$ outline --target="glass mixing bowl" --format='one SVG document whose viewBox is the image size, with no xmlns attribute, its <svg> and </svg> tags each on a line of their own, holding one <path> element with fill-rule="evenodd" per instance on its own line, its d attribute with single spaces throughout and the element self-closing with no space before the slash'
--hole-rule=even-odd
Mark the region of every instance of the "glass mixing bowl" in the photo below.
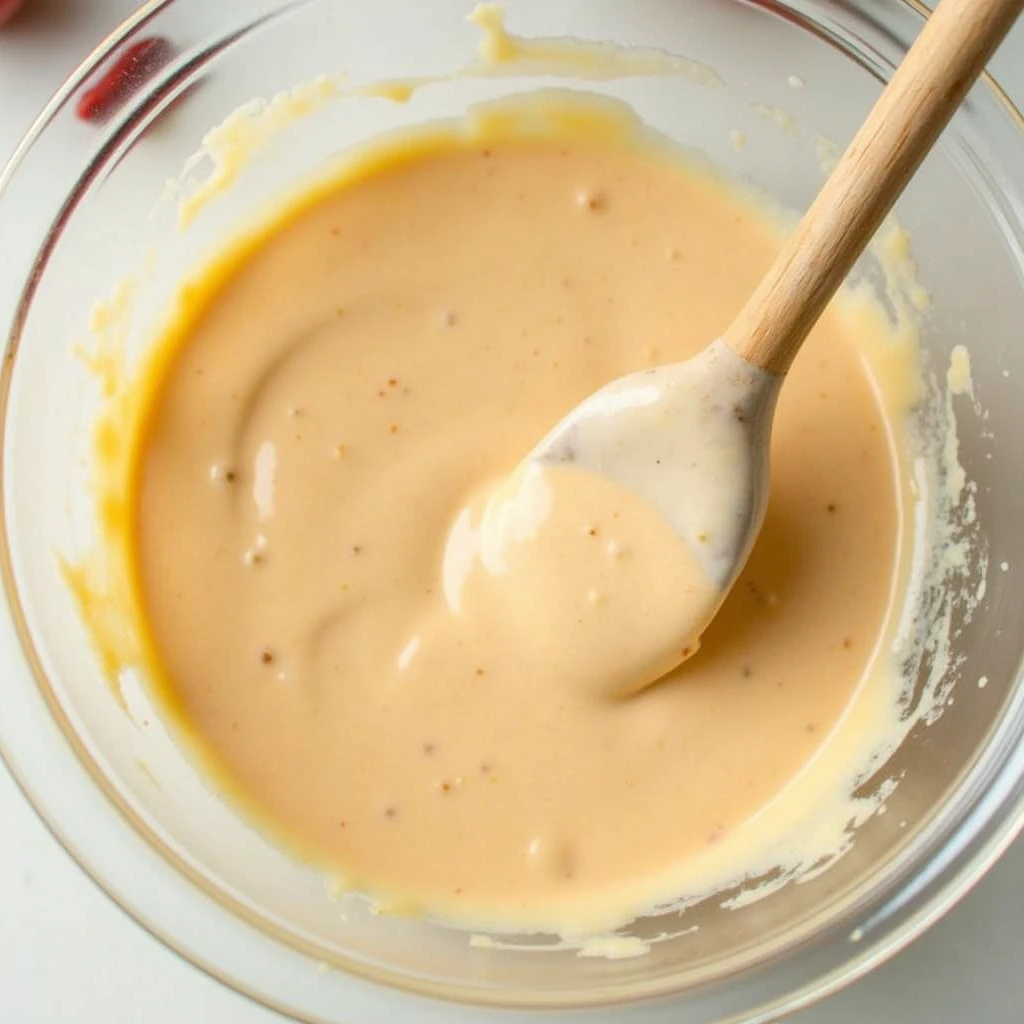
<svg viewBox="0 0 1024 1024">
<path fill-rule="evenodd" d="M 960 407 L 960 459 L 977 485 L 977 516 L 990 546 L 986 596 L 968 622 L 955 596 L 950 705 L 935 723 L 916 727 L 885 770 L 900 780 L 886 811 L 861 827 L 851 852 L 817 878 L 728 912 L 712 900 L 686 913 L 700 926 L 632 960 L 587 959 L 538 939 L 514 949 L 489 947 L 427 922 L 373 915 L 359 899 L 331 897 L 320 874 L 273 847 L 207 787 L 166 731 L 143 686 L 127 686 L 128 713 L 114 700 L 57 567 L 55 551 L 80 552 L 92 533 L 83 428 L 96 411 L 100 389 L 70 350 L 85 338 L 91 306 L 130 272 L 139 278 L 122 340 L 135 353 L 146 344 L 177 280 L 274 197 L 352 144 L 390 128 L 460 113 L 474 100 L 556 83 L 621 96 L 654 125 L 796 209 L 803 209 L 821 182 L 818 135 L 845 143 L 920 26 L 924 8 L 903 0 L 688 0 L 564 0 L 512 0 L 509 27 L 522 34 L 613 40 L 697 57 L 716 70 L 726 86 L 710 89 L 678 74 L 575 82 L 535 75 L 450 81 L 425 88 L 404 104 L 368 97 L 330 103 L 282 130 L 184 233 L 161 194 L 210 127 L 253 96 L 269 96 L 323 72 L 347 71 L 350 83 L 443 73 L 465 65 L 478 33 L 464 23 L 468 1 L 170 0 L 148 4 L 105 42 L 52 101 L 0 179 L 0 237 L 11 288 L 0 293 L 0 322 L 9 334 L 3 369 L 3 577 L 8 601 L 0 619 L 0 750 L 28 796 L 70 853 L 122 907 L 181 955 L 255 999 L 309 1021 L 509 1021 L 540 1007 L 577 1019 L 616 1021 L 628 1002 L 632 1022 L 768 1020 L 837 988 L 899 949 L 966 891 L 1018 831 L 1024 804 L 1024 689 L 1019 682 L 1024 626 L 1024 491 L 1018 384 L 1024 377 L 1024 123 L 991 79 L 981 81 L 898 208 L 934 302 L 922 339 L 933 368 L 946 367 L 952 345 L 970 343 L 979 413 Z M 75 116 L 76 97 L 116 53 L 152 35 L 171 41 L 174 55 L 105 124 L 85 124 Z M 666 921 L 637 924 L 640 935 L 662 930 Z"/>
</svg>

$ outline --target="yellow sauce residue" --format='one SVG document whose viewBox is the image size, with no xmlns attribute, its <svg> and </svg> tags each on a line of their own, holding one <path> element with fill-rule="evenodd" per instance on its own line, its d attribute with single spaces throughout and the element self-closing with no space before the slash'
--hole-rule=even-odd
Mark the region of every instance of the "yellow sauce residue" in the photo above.
<svg viewBox="0 0 1024 1024">
<path fill-rule="evenodd" d="M 253 156 L 267 146 L 281 131 L 319 110 L 327 102 L 348 98 L 376 98 L 407 104 L 421 88 L 462 79 L 540 75 L 598 81 L 632 77 L 681 76 L 708 88 L 722 85 L 717 73 L 700 62 L 659 51 L 602 42 L 586 43 L 574 39 L 523 37 L 510 33 L 505 26 L 505 5 L 498 3 L 479 3 L 466 19 L 482 31 L 478 60 L 449 73 L 346 86 L 344 74 L 324 74 L 267 99 L 254 99 L 236 110 L 206 134 L 199 150 L 187 161 L 180 175 L 169 183 L 165 194 L 178 198 L 178 223 L 183 228 L 191 224 L 207 205 L 230 188 Z M 205 178 L 196 175 L 205 166 L 210 168 Z"/>
<path fill-rule="evenodd" d="M 789 134 L 796 134 L 796 123 L 793 115 L 782 107 L 761 103 L 752 103 L 751 108 L 755 114 Z"/>
<path fill-rule="evenodd" d="M 145 403 L 126 366 L 125 339 L 135 293 L 135 282 L 128 277 L 117 284 L 108 299 L 95 303 L 88 327 L 95 344 L 76 347 L 73 352 L 100 384 L 103 407 L 93 426 L 90 483 L 94 495 L 99 544 L 75 560 L 58 555 L 58 567 L 89 628 L 89 636 L 98 661 L 122 707 L 126 706 L 117 680 L 123 667 L 140 663 L 141 655 L 135 621 L 126 612 L 134 602 L 129 553 L 123 543 L 109 543 L 110 539 L 128 535 L 132 493 L 127 487 L 133 440 L 126 428 L 140 417 Z"/>
<path fill-rule="evenodd" d="M 973 385 L 969 352 L 965 346 L 957 345 L 952 349 L 949 367 L 947 371 L 947 388 L 952 395 L 962 395 L 966 394 L 973 397 Z"/>
<path fill-rule="evenodd" d="M 278 94 L 268 101 L 256 99 L 240 107 L 204 136 L 201 150 L 187 161 L 178 179 L 167 186 L 171 195 L 184 192 L 179 201 L 178 211 L 179 225 L 183 228 L 190 224 L 212 199 L 228 190 L 254 154 L 265 147 L 272 138 L 285 127 L 311 114 L 338 95 L 341 87 L 341 76 L 322 76 Z M 195 169 L 207 163 L 212 167 L 207 177 L 189 191 L 188 187 Z"/>
<path fill-rule="evenodd" d="M 510 33 L 505 26 L 505 5 L 501 3 L 479 3 L 466 19 L 483 31 L 478 48 L 480 63 L 477 70 L 488 72 L 544 73 L 578 77 L 594 81 L 621 78 L 672 75 L 680 75 L 704 86 L 715 88 L 723 84 L 714 69 L 693 59 L 679 57 L 660 50 L 627 47 L 607 42 L 586 42 L 576 39 L 523 37 Z"/>
</svg>

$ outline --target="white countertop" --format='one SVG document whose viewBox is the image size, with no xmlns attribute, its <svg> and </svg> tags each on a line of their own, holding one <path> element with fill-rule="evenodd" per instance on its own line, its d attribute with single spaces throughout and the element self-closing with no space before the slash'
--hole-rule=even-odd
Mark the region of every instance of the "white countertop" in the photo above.
<svg viewBox="0 0 1024 1024">
<path fill-rule="evenodd" d="M 254 1005 L 182 961 L 133 923 L 88 880 L 41 824 L 8 775 L 0 768 L 0 1018 L 2 1024 L 44 1024 L 71 1021 L 81 1024 L 181 1024 L 184 1020 L 225 1024 L 281 1024 L 282 1016 Z M 801 1024 L 845 1024 L 900 1021 L 904 1024 L 991 1024 L 1021 1020 L 1024 1001 L 1024 931 L 1019 916 L 1024 897 L 1024 843 L 1021 839 L 958 908 L 901 955 L 849 989 L 795 1018 Z M 0 33 L 0 163 L 60 81 L 133 4 L 131 0 L 28 0 L 25 10 Z M 995 71 L 1019 104 L 1024 103 L 1024 24 L 997 55 Z"/>
</svg>

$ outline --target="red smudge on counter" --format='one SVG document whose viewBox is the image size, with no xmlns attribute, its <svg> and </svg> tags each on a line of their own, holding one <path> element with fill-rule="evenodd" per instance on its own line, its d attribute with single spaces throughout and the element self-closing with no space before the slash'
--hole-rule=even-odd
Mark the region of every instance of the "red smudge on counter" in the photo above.
<svg viewBox="0 0 1024 1024">
<path fill-rule="evenodd" d="M 155 36 L 135 42 L 123 52 L 95 84 L 85 90 L 78 99 L 76 110 L 78 117 L 88 122 L 102 122 L 121 106 L 137 89 L 170 60 L 174 52 L 172 44 L 164 37 Z"/>
</svg>

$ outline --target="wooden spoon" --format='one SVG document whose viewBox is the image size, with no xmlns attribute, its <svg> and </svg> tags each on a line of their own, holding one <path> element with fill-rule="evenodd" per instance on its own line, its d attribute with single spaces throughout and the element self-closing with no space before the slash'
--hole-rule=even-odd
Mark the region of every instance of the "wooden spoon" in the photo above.
<svg viewBox="0 0 1024 1024">
<path fill-rule="evenodd" d="M 768 493 L 769 440 L 776 399 L 785 374 L 809 332 L 1023 7 L 1024 0 L 942 0 L 812 205 L 758 287 L 722 337 L 692 359 L 618 379 L 589 397 L 560 422 L 526 460 L 549 465 L 567 463 L 605 476 L 643 496 L 666 516 L 713 584 L 712 598 L 680 613 L 693 619 L 691 636 L 696 640 L 713 618 L 745 564 L 763 521 Z M 683 659 L 675 647 L 674 664 Z"/>
</svg>

